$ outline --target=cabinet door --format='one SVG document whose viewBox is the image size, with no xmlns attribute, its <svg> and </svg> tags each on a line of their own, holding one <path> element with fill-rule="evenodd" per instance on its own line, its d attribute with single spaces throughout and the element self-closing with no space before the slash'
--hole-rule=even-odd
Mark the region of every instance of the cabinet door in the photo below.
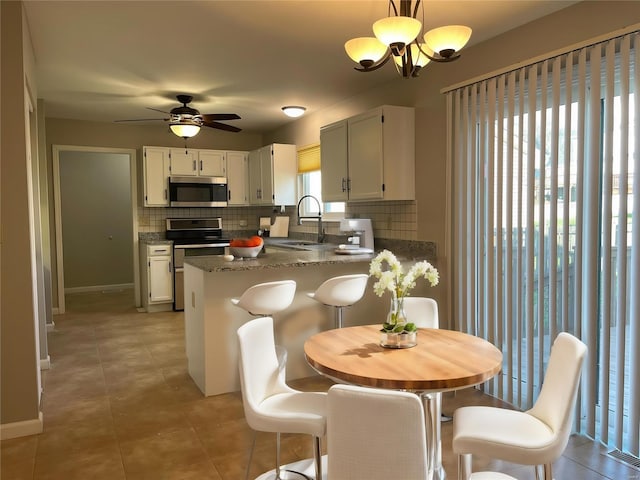
<svg viewBox="0 0 640 480">
<path fill-rule="evenodd" d="M 348 200 L 348 156 L 347 133 L 347 121 L 341 121 L 321 128 L 320 134 L 322 198 L 324 202 L 342 202 Z"/>
<path fill-rule="evenodd" d="M 348 119 L 348 164 L 350 183 L 350 189 L 349 196 L 350 200 L 383 199 L 383 133 L 382 112 L 380 108 Z"/>
<path fill-rule="evenodd" d="M 260 149 L 254 150 L 249 153 L 248 161 L 249 171 L 249 201 L 251 205 L 257 205 L 261 203 L 262 178 L 261 169 L 261 158 Z"/>
<path fill-rule="evenodd" d="M 169 206 L 168 189 L 168 179 L 170 172 L 170 168 L 169 149 L 160 147 L 143 147 L 144 181 L 144 206 L 149 207 L 164 207 Z"/>
<path fill-rule="evenodd" d="M 173 301 L 173 289 L 172 264 L 170 256 L 153 256 L 148 258 L 148 268 L 149 302 L 169 302 Z"/>
<path fill-rule="evenodd" d="M 217 150 L 200 150 L 198 153 L 199 160 L 198 169 L 198 173 L 200 176 L 223 177 L 227 177 L 227 167 L 226 152 Z"/>
<path fill-rule="evenodd" d="M 249 205 L 248 152 L 230 151 L 226 153 L 227 169 L 228 197 L 228 205 Z"/>
<path fill-rule="evenodd" d="M 172 148 L 170 149 L 171 161 L 171 175 L 176 176 L 193 176 L 198 175 L 198 150 L 189 150 Z"/>
<path fill-rule="evenodd" d="M 297 201 L 297 150 L 296 145 L 290 144 L 276 144 L 271 144 L 271 166 L 270 171 L 272 175 L 271 180 L 272 191 L 271 204 L 276 205 L 296 205 Z"/>
<path fill-rule="evenodd" d="M 268 145 L 260 149 L 260 160 L 261 182 L 262 187 L 261 188 L 260 204 L 273 204 L 274 200 L 273 162 L 273 153 L 272 146 Z"/>
</svg>

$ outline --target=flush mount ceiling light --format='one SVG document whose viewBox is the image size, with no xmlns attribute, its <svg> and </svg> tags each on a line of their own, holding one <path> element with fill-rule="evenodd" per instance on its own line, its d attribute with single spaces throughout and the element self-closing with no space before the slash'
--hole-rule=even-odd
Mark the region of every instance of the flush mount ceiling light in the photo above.
<svg viewBox="0 0 640 480">
<path fill-rule="evenodd" d="M 422 10 L 423 22 L 416 19 L 421 0 L 416 0 L 415 7 L 411 8 L 412 0 L 389 0 L 388 17 L 376 21 L 373 25 L 374 37 L 358 37 L 345 42 L 345 50 L 349 57 L 360 65 L 354 69 L 363 72 L 370 72 L 381 68 L 392 56 L 398 73 L 405 78 L 417 77 L 421 69 L 430 61 L 443 62 L 453 61 L 460 57 L 460 51 L 468 41 L 472 31 L 470 27 L 459 25 L 450 25 L 433 29 L 421 36 L 424 22 L 424 11 Z M 395 5 L 399 1 L 400 9 Z"/>
<path fill-rule="evenodd" d="M 302 116 L 305 112 L 307 108 L 300 106 L 285 106 L 281 108 L 283 109 L 282 110 L 286 115 L 290 117 L 295 118 Z"/>
</svg>

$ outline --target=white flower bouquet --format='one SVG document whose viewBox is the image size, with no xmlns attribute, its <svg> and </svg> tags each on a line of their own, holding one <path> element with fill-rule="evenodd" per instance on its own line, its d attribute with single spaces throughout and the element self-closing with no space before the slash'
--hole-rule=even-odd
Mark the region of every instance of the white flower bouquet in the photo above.
<svg viewBox="0 0 640 480">
<path fill-rule="evenodd" d="M 388 290 L 392 295 L 390 311 L 381 331 L 389 333 L 404 333 L 413 332 L 417 329 L 413 323 L 408 322 L 404 314 L 403 303 L 404 299 L 416 285 L 417 279 L 424 277 L 432 287 L 439 283 L 439 275 L 437 269 L 426 261 L 421 261 L 414 264 L 405 275 L 403 267 L 394 254 L 387 250 L 383 250 L 370 262 L 370 275 L 378 279 L 373 286 L 375 294 L 380 297 Z M 388 268 L 383 271 L 383 263 L 387 264 Z"/>
</svg>

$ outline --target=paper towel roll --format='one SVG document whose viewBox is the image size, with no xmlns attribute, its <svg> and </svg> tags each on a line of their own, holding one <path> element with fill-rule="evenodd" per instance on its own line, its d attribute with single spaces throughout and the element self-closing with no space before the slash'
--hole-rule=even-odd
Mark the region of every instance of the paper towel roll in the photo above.
<svg viewBox="0 0 640 480">
<path fill-rule="evenodd" d="M 287 216 L 276 216 L 275 220 L 273 225 L 271 225 L 270 234 L 271 237 L 288 237 L 288 233 L 289 223 L 290 218 Z"/>
</svg>

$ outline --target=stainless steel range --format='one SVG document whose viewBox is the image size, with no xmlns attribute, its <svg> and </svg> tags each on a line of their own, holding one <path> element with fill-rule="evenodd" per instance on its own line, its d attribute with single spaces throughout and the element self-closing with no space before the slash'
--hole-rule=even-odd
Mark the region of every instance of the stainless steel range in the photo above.
<svg viewBox="0 0 640 480">
<path fill-rule="evenodd" d="M 223 255 L 225 251 L 225 247 L 229 247 L 229 239 L 222 236 L 222 218 L 189 218 L 173 219 L 166 219 L 166 238 L 173 241 L 174 275 L 174 310 L 184 310 L 184 258 L 190 256 Z"/>
</svg>

